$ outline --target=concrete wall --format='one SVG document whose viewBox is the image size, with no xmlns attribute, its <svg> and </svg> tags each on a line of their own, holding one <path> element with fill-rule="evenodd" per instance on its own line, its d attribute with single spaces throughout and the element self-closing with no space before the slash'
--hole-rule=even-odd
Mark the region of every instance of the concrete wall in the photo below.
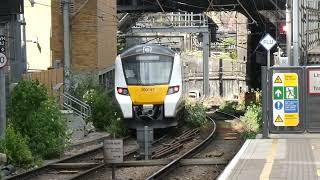
<svg viewBox="0 0 320 180">
<path fill-rule="evenodd" d="M 210 79 L 209 83 L 210 89 L 210 97 L 221 97 L 224 99 L 229 100 L 238 99 L 241 93 L 248 91 L 248 80 L 246 74 L 246 64 L 245 62 L 230 60 L 221 60 L 221 61 L 211 58 L 209 62 L 209 75 Z M 184 64 L 183 71 L 183 79 L 184 84 L 183 90 L 186 95 L 190 91 L 198 90 L 203 95 L 203 77 L 202 73 L 203 73 L 202 57 L 182 55 L 183 63 Z"/>
<path fill-rule="evenodd" d="M 73 14 L 71 20 L 71 43 L 72 53 L 71 55 L 72 69 L 74 73 L 78 73 L 103 71 L 112 65 L 116 56 L 116 39 L 117 23 L 115 18 L 116 16 L 116 0 L 110 0 L 106 1 L 102 0 L 75 0 L 74 3 Z M 60 1 L 52 0 L 52 39 L 51 43 L 52 57 L 53 60 L 63 60 L 63 25 L 60 7 Z"/>
<path fill-rule="evenodd" d="M 51 30 L 51 2 L 47 0 L 37 0 L 36 2 L 42 4 L 35 4 L 33 8 L 28 0 L 24 0 L 25 9 L 26 31 L 26 35 L 27 45 L 26 43 L 27 51 L 27 68 L 33 70 L 33 69 L 40 70 L 44 70 L 51 66 L 50 38 Z M 37 40 L 41 48 L 41 52 L 39 49 L 36 42 Z"/>
</svg>

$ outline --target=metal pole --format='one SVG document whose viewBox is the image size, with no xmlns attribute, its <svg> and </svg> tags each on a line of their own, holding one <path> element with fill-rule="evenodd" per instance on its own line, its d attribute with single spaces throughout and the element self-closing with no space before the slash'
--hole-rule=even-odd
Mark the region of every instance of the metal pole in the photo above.
<svg viewBox="0 0 320 180">
<path fill-rule="evenodd" d="M 267 53 L 267 67 L 269 70 L 270 66 L 270 50 L 268 50 Z"/>
<path fill-rule="evenodd" d="M 6 100 L 7 102 L 6 93 L 6 85 L 5 68 L 3 67 L 4 68 L 0 68 L 0 137 L 3 138 L 5 137 L 6 123 Z M 0 26 L 0 34 L 3 35 L 6 33 L 4 27 Z M 1 52 L 5 54 L 7 53 L 3 52 Z"/>
<path fill-rule="evenodd" d="M 209 34 L 210 33 L 206 32 L 204 33 L 203 34 L 203 92 L 205 97 L 209 97 Z"/>
<path fill-rule="evenodd" d="M 268 85 L 267 80 L 268 82 L 268 74 L 267 67 L 263 66 L 262 67 L 261 75 L 262 79 L 262 99 L 263 117 L 263 139 L 268 138 L 268 132 L 269 134 L 268 127 L 268 113 L 269 113 L 267 108 L 268 106 L 268 93 L 267 89 Z"/>
<path fill-rule="evenodd" d="M 291 23 L 291 13 L 290 8 L 291 8 L 290 4 L 290 0 L 287 0 L 286 9 L 286 24 L 287 30 L 286 39 L 287 49 L 287 53 L 288 61 L 290 66 L 293 66 L 293 63 L 291 53 L 291 43 L 292 35 L 291 30 L 292 32 Z"/>
<path fill-rule="evenodd" d="M 115 174 L 115 164 L 112 164 L 112 180 L 115 180 L 116 179 Z"/>
<path fill-rule="evenodd" d="M 5 134 L 6 126 L 6 91 L 5 76 L 5 72 L 4 68 L 0 68 L 0 134 L 1 138 L 4 138 Z"/>
<path fill-rule="evenodd" d="M 145 145 L 144 150 L 145 160 L 148 160 L 149 159 L 148 155 L 149 157 L 149 146 L 148 148 L 149 142 L 148 142 L 149 140 L 148 135 L 149 137 L 149 131 L 148 133 L 149 129 L 148 126 L 144 126 L 144 147 Z"/>
<path fill-rule="evenodd" d="M 27 61 L 26 46 L 26 23 L 24 15 L 25 14 L 21 14 L 21 18 L 22 22 L 21 21 L 22 29 L 22 36 L 23 34 L 22 42 L 21 47 L 22 45 L 22 56 L 24 63 L 23 62 L 23 67 L 22 67 L 24 70 L 26 72 L 28 68 L 27 65 Z"/>
<path fill-rule="evenodd" d="M 295 66 L 299 66 L 300 53 L 299 52 L 299 0 L 293 0 L 292 8 L 293 20 L 293 32 L 292 30 L 293 38 L 293 65 Z"/>
<path fill-rule="evenodd" d="M 307 7 L 306 10 L 306 34 L 305 32 L 306 36 L 306 51 L 305 56 L 306 56 L 304 61 L 304 65 L 307 66 L 308 60 L 309 43 L 310 34 L 309 31 L 309 17 L 310 19 L 309 15 L 309 11 Z"/>
<path fill-rule="evenodd" d="M 64 90 L 65 92 L 69 92 L 70 86 L 70 70 L 71 65 L 70 60 L 70 24 L 69 9 L 70 1 L 68 0 L 62 0 L 63 6 L 63 17 L 64 35 Z"/>
</svg>

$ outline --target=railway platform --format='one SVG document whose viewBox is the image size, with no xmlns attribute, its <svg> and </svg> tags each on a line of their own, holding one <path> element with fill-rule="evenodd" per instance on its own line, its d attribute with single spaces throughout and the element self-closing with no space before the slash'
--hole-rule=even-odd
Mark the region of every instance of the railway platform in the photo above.
<svg viewBox="0 0 320 180">
<path fill-rule="evenodd" d="M 252 139 L 245 142 L 240 150 L 228 165 L 219 177 L 218 180 L 289 180 L 316 180 L 320 179 L 320 134 L 287 134 L 285 135 L 271 135 L 269 139 Z"/>
</svg>

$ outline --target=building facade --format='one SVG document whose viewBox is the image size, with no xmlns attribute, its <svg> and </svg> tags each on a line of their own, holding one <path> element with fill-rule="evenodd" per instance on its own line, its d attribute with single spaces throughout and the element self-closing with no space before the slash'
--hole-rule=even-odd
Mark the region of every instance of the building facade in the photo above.
<svg viewBox="0 0 320 180">
<path fill-rule="evenodd" d="M 109 71 L 110 67 L 112 67 L 117 53 L 117 21 L 116 0 L 110 0 L 106 1 L 102 0 L 72 0 L 70 6 L 71 13 L 70 14 L 71 58 L 71 69 L 73 73 L 77 74 L 94 72 L 99 75 L 102 75 Z M 51 40 L 52 64 L 63 64 L 64 53 L 63 44 L 63 23 L 61 7 L 61 1 L 53 0 L 51 2 L 52 29 Z"/>
</svg>

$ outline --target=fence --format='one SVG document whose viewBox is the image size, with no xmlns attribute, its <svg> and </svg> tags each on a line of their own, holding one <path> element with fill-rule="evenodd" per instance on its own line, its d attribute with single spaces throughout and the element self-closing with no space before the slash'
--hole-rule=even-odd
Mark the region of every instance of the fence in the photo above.
<svg viewBox="0 0 320 180">
<path fill-rule="evenodd" d="M 60 69 L 43 70 L 45 71 L 35 72 L 31 72 L 23 75 L 23 79 L 34 80 L 38 80 L 38 81 L 46 86 L 48 90 L 48 95 L 51 96 L 55 96 L 62 93 L 63 89 L 63 68 L 58 68 Z M 60 85 L 61 87 L 59 88 L 58 86 Z M 56 90 L 56 91 L 54 90 L 55 88 Z"/>
</svg>

